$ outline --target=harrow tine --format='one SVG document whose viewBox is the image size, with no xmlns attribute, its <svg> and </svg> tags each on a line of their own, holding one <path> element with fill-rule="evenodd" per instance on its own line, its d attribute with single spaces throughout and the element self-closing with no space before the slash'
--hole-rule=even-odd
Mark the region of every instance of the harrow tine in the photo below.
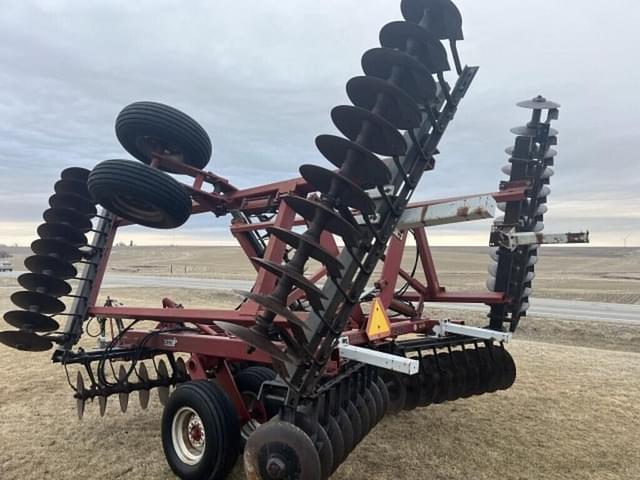
<svg viewBox="0 0 640 480">
<path fill-rule="evenodd" d="M 107 396 L 101 396 L 103 395 L 99 396 L 98 397 L 99 411 L 100 417 L 104 417 L 106 411 L 107 403 Z"/>
</svg>

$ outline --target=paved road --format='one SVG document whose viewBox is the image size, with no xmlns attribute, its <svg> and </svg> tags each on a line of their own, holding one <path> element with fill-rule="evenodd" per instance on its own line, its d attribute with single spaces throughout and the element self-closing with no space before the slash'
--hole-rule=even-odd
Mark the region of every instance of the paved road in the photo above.
<svg viewBox="0 0 640 480">
<path fill-rule="evenodd" d="M 640 305 L 587 302 L 541 298 L 533 298 L 529 314 L 547 317 L 556 317 L 571 320 L 581 320 L 598 321 L 640 326 Z M 254 282 L 244 280 L 215 279 L 180 277 L 146 276 L 114 274 L 108 274 L 104 283 L 104 287 L 160 287 L 202 289 L 223 290 L 249 290 Z M 446 308 L 473 311 L 486 311 L 487 306 L 480 304 L 460 304 L 442 303 L 436 305 Z M 0 278 L 16 278 L 21 272 L 0 272 Z"/>
</svg>

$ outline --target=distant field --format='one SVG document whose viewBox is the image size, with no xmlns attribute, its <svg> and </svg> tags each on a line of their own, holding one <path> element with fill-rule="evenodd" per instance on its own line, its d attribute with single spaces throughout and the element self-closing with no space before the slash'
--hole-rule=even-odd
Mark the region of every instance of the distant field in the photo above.
<svg viewBox="0 0 640 480">
<path fill-rule="evenodd" d="M 536 268 L 537 277 L 534 286 L 534 296 L 552 298 L 617 303 L 640 303 L 640 248 L 570 247 L 559 247 L 545 246 L 541 249 L 540 260 Z M 109 266 L 111 272 L 136 275 L 168 275 L 196 277 L 255 279 L 255 269 L 238 247 L 177 247 L 120 247 L 114 249 Z M 433 247 L 433 253 L 438 269 L 441 284 L 451 290 L 468 289 L 485 291 L 486 270 L 490 260 L 487 254 L 488 249 L 480 247 Z M 17 269 L 29 253 L 27 248 L 13 250 L 16 256 L 13 260 Z M 403 264 L 409 271 L 413 263 L 414 247 L 408 246 Z M 418 269 L 418 278 L 423 276 Z"/>
</svg>

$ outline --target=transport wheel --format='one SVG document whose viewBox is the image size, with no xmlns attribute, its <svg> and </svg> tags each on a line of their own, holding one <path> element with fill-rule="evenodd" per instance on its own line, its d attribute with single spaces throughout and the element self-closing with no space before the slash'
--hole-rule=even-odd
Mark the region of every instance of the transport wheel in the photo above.
<svg viewBox="0 0 640 480">
<path fill-rule="evenodd" d="M 256 429 L 258 425 L 265 423 L 272 418 L 278 413 L 278 406 L 271 403 L 264 403 L 257 399 L 262 385 L 266 381 L 270 381 L 275 379 L 276 373 L 272 370 L 266 367 L 260 366 L 250 366 L 240 370 L 235 377 L 236 385 L 242 397 L 251 419 L 252 420 L 241 429 L 242 449 L 249 435 Z"/>
<path fill-rule="evenodd" d="M 182 479 L 218 479 L 225 478 L 233 467 L 239 453 L 240 443 L 240 428 L 236 410 L 224 391 L 214 383 L 205 380 L 185 382 L 178 387 L 171 396 L 164 410 L 162 418 L 162 440 L 164 452 L 170 467 L 174 473 Z"/>
<path fill-rule="evenodd" d="M 380 376 L 386 387 L 389 394 L 389 406 L 388 411 L 393 414 L 400 412 L 403 408 L 407 398 L 407 388 L 401 374 L 387 370 L 382 370 Z"/>
<path fill-rule="evenodd" d="M 252 479 L 271 480 L 285 479 L 290 480 L 321 480 L 321 464 L 317 449 L 309 436 L 300 428 L 290 423 L 280 420 L 276 417 L 267 423 L 259 427 L 248 439 L 244 453 L 245 476 Z"/>
<path fill-rule="evenodd" d="M 199 169 L 204 168 L 209 162 L 212 151 L 212 145 L 209 137 L 206 132 L 197 122 L 187 115 L 172 107 L 157 102 L 134 102 L 124 108 L 119 114 L 116 120 L 115 129 L 117 137 L 121 144 L 131 155 L 145 163 L 150 163 L 154 153 L 167 157 Z"/>
<path fill-rule="evenodd" d="M 88 186 L 90 192 L 94 199 L 108 210 L 120 217 L 135 223 L 152 228 L 165 229 L 175 228 L 185 223 L 190 216 L 192 203 L 185 187 L 164 172 L 130 160 L 108 160 L 98 164 L 89 175 Z"/>
<path fill-rule="evenodd" d="M 344 408 L 340 407 L 335 418 L 336 421 L 341 431 L 344 443 L 345 457 L 352 451 L 356 444 L 354 433 L 354 430 L 352 422 Z"/>
</svg>

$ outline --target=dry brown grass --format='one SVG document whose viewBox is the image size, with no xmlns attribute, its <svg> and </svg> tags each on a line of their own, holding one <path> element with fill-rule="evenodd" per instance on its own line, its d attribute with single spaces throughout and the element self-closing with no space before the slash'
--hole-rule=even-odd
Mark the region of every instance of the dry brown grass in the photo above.
<svg viewBox="0 0 640 480">
<path fill-rule="evenodd" d="M 640 479 L 640 328 L 532 318 L 525 320 L 511 349 L 519 367 L 518 381 L 511 390 L 431 407 L 385 418 L 344 463 L 333 478 L 344 480 L 377 479 L 622 479 Z M 106 418 L 100 419 L 95 405 L 87 404 L 87 416 L 79 423 L 76 418 L 75 405 L 61 367 L 50 363 L 48 354 L 31 354 L 0 347 L 0 479 L 49 478 L 128 478 L 174 478 L 164 461 L 159 434 L 161 408 L 156 398 L 146 412 L 140 409 L 132 395 L 128 414 L 123 415 L 111 399 Z M 565 298 L 638 301 L 638 280 L 605 277 L 633 277 L 640 269 L 640 250 L 575 252 L 556 256 L 556 249 L 550 249 L 541 263 L 538 294 Z M 179 258 L 186 265 L 209 265 L 186 275 L 252 279 L 252 267 L 234 250 L 190 249 L 166 259 L 177 247 L 161 249 L 123 249 L 115 252 L 112 268 L 129 273 L 154 275 L 167 272 L 167 261 L 173 262 L 176 275 Z M 130 305 L 160 306 L 160 299 L 167 295 L 190 306 L 233 306 L 238 298 L 199 290 L 149 288 L 145 289 L 112 289 L 105 292 Z M 485 279 L 486 256 L 480 251 L 435 249 L 443 283 L 460 287 L 479 287 Z M 435 318 L 454 316 L 475 324 L 486 320 L 479 314 L 433 309 L 429 313 Z M 9 308 L 8 295 L 16 289 L 14 280 L 0 280 L 0 312 Z M 243 478 L 240 463 L 231 477 L 235 480 Z M 0 331 L 7 326 L 0 319 Z"/>
</svg>

